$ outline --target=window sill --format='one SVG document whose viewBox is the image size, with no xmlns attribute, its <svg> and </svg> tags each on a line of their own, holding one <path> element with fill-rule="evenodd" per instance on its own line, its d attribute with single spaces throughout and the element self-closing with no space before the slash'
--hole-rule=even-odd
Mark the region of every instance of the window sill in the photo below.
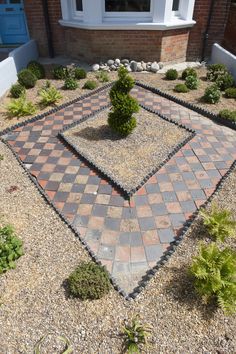
<svg viewBox="0 0 236 354">
<path fill-rule="evenodd" d="M 82 29 L 95 30 L 164 30 L 184 28 L 191 27 L 197 22 L 193 20 L 188 21 L 181 19 L 177 18 L 173 19 L 173 17 L 170 22 L 166 23 L 157 23 L 149 22 L 145 23 L 139 22 L 140 23 L 132 22 L 134 23 L 125 21 L 121 22 L 112 22 L 114 23 L 105 22 L 97 24 L 93 24 L 71 20 L 59 20 L 60 25 L 67 27 L 78 28 Z"/>
</svg>

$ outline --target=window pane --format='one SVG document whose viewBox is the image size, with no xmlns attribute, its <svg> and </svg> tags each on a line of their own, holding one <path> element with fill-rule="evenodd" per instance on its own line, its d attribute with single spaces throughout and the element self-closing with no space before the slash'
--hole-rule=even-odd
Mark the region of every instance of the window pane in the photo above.
<svg viewBox="0 0 236 354">
<path fill-rule="evenodd" d="M 178 11 L 179 10 L 179 6 L 180 0 L 173 0 L 172 12 L 173 11 Z"/>
<path fill-rule="evenodd" d="M 83 7 L 82 0 L 76 0 L 76 10 L 79 11 L 83 11 Z"/>
<path fill-rule="evenodd" d="M 108 12 L 150 12 L 150 0 L 105 0 L 105 10 Z"/>
</svg>

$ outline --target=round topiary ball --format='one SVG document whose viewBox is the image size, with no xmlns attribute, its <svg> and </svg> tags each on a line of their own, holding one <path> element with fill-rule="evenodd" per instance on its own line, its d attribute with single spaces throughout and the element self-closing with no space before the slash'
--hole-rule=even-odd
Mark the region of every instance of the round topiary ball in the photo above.
<svg viewBox="0 0 236 354">
<path fill-rule="evenodd" d="M 87 77 L 87 73 L 86 72 L 83 68 L 77 68 L 79 67 L 75 68 L 74 73 L 74 75 L 77 80 L 84 79 Z"/>
<path fill-rule="evenodd" d="M 13 85 L 12 84 L 10 91 L 11 96 L 14 98 L 18 98 L 24 94 L 25 94 L 25 87 L 18 83 L 17 83 Z"/>
<path fill-rule="evenodd" d="M 167 71 L 165 75 L 165 78 L 168 80 L 176 80 L 178 77 L 178 73 L 176 69 L 171 69 L 167 70 Z"/>
<path fill-rule="evenodd" d="M 28 69 L 22 69 L 18 74 L 18 80 L 20 84 L 26 88 L 33 88 L 35 85 L 37 81 L 37 77 Z"/>
<path fill-rule="evenodd" d="M 184 81 L 188 76 L 192 76 L 197 78 L 197 71 L 193 68 L 186 68 L 182 73 L 181 79 L 182 78 Z"/>
<path fill-rule="evenodd" d="M 175 92 L 181 93 L 185 93 L 189 92 L 189 91 L 188 87 L 184 84 L 179 83 L 181 84 L 177 84 L 174 89 Z"/>
<path fill-rule="evenodd" d="M 43 65 L 36 61 L 30 61 L 27 66 L 27 70 L 28 69 L 38 78 L 36 79 L 41 79 L 45 78 L 45 70 L 43 66 Z"/>
<path fill-rule="evenodd" d="M 108 273 L 105 268 L 105 267 L 98 265 L 93 262 L 82 262 L 71 274 L 68 279 L 70 293 L 75 297 L 77 297 L 83 300 L 90 299 L 90 300 L 99 299 L 109 292 L 111 286 L 109 277 Z"/>
</svg>

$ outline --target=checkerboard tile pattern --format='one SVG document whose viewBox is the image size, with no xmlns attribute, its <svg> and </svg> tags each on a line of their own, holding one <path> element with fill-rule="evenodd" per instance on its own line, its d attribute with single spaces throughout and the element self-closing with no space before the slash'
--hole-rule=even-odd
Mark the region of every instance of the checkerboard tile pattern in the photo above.
<svg viewBox="0 0 236 354">
<path fill-rule="evenodd" d="M 236 158 L 236 133 L 228 128 L 220 126 L 192 111 L 142 88 L 136 86 L 133 90 L 133 95 L 145 106 L 158 111 L 162 114 L 196 131 L 196 136 L 176 153 L 129 201 L 124 199 L 112 186 L 85 163 L 57 138 L 59 130 L 108 104 L 108 91 L 105 90 L 33 123 L 30 123 L 7 134 L 5 138 L 35 178 L 56 207 L 76 229 L 87 244 L 109 271 L 123 290 L 127 293 L 132 292 L 149 269 L 156 265 L 173 240 L 178 237 L 185 223 L 196 209 L 200 207 L 213 192 L 217 184 Z"/>
</svg>

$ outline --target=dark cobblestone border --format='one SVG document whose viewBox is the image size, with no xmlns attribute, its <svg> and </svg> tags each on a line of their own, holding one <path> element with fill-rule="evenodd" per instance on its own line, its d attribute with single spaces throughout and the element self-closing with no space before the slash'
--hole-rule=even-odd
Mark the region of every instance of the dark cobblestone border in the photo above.
<svg viewBox="0 0 236 354">
<path fill-rule="evenodd" d="M 47 115 L 55 112 L 62 108 L 66 107 L 83 99 L 91 96 L 111 86 L 113 84 L 108 84 L 91 93 L 87 94 L 65 104 L 61 105 L 59 109 L 51 110 L 35 117 L 15 125 L 0 132 L 0 141 L 7 146 L 15 157 L 19 164 L 23 168 L 30 180 L 37 188 L 47 203 L 54 209 L 61 219 L 73 232 L 80 241 L 84 248 L 90 255 L 94 261 L 101 265 L 101 263 L 95 254 L 81 237 L 77 231 L 66 217 L 51 201 L 40 185 L 38 183 L 36 178 L 31 175 L 25 165 L 20 159 L 8 142 L 1 138 L 1 136 L 19 127 L 43 118 Z M 168 249 L 157 263 L 152 269 L 147 271 L 146 275 L 142 279 L 139 286 L 135 288 L 133 292 L 129 294 L 125 293 L 116 282 L 116 279 L 109 274 L 111 282 L 115 289 L 127 300 L 135 299 L 145 287 L 150 279 L 154 276 L 161 266 L 165 264 L 181 242 L 199 213 L 200 207 L 192 215 L 192 217 L 184 223 L 181 234 L 171 243 Z M 236 161 L 234 161 L 226 173 L 217 184 L 215 189 L 211 196 L 210 196 L 200 208 L 205 208 L 220 191 L 223 187 L 224 183 L 231 173 L 236 167 Z M 149 91 L 153 92 L 151 87 Z M 153 93 L 159 94 L 158 91 Z"/>
<path fill-rule="evenodd" d="M 96 116 L 99 112 L 94 112 L 67 126 L 58 133 L 58 136 L 62 138 L 63 142 L 65 143 L 85 161 L 88 163 L 91 168 L 97 170 L 104 178 L 109 180 L 110 184 L 121 192 L 125 198 L 129 199 L 156 173 L 185 145 L 196 135 L 195 131 L 179 123 L 174 120 L 163 115 L 159 112 L 151 109 L 142 104 L 140 104 L 141 107 L 151 113 L 157 115 L 164 120 L 173 124 L 180 128 L 184 129 L 191 134 L 191 135 L 174 146 L 171 151 L 164 160 L 149 173 L 148 173 L 138 185 L 130 190 L 127 189 L 110 175 L 110 173 L 104 169 L 101 168 L 91 161 L 88 156 L 81 151 L 75 144 L 71 143 L 69 138 L 66 137 L 64 133 L 69 130 L 75 127 L 91 118 Z M 107 105 L 107 106 L 98 111 L 105 109 L 111 105 Z"/>
<path fill-rule="evenodd" d="M 228 127 L 234 130 L 236 130 L 236 122 L 231 121 L 226 119 L 224 119 L 218 115 L 206 109 L 190 103 L 179 98 L 175 96 L 160 90 L 159 89 L 152 86 L 147 85 L 139 81 L 135 81 L 136 85 L 152 92 L 170 100 L 185 107 L 198 113 L 208 118 L 217 123 L 219 123 Z"/>
</svg>

